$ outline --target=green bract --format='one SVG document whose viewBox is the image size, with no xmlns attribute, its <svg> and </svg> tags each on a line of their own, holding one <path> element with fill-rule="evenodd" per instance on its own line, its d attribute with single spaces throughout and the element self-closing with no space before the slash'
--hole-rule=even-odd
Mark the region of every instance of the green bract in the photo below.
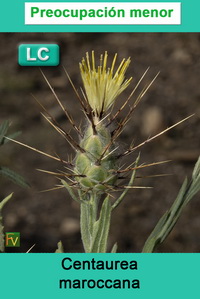
<svg viewBox="0 0 200 299">
<path fill-rule="evenodd" d="M 79 151 L 76 156 L 75 161 L 75 167 L 76 179 L 80 186 L 80 188 L 86 191 L 91 191 L 95 190 L 101 192 L 101 191 L 105 192 L 107 190 L 111 189 L 117 177 L 112 173 L 116 168 L 116 159 L 114 155 L 111 147 L 110 151 L 106 150 L 106 146 L 111 142 L 111 136 L 109 130 L 102 124 L 96 126 L 94 133 L 91 124 L 87 129 L 83 138 L 80 143 L 82 148 L 85 152 L 83 153 Z"/>
</svg>

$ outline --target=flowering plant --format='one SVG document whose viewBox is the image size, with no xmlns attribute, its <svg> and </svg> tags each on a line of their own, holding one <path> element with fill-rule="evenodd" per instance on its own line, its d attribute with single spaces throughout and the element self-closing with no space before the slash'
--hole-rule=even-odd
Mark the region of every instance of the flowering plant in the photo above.
<svg viewBox="0 0 200 299">
<path fill-rule="evenodd" d="M 48 157 L 64 164 L 66 170 L 61 172 L 50 172 L 43 170 L 42 171 L 52 174 L 60 178 L 60 184 L 55 188 L 66 188 L 73 199 L 80 204 L 80 224 L 82 240 L 85 252 L 90 253 L 103 253 L 108 251 L 108 237 L 109 233 L 111 216 L 114 209 L 121 203 L 129 189 L 140 188 L 149 188 L 135 185 L 135 179 L 136 171 L 141 168 L 148 167 L 167 162 L 163 161 L 146 164 L 139 164 L 140 154 L 138 153 L 137 158 L 129 165 L 125 167 L 122 163 L 124 157 L 131 154 L 136 151 L 145 144 L 152 141 L 164 133 L 191 117 L 186 118 L 137 145 L 130 145 L 124 152 L 116 141 L 129 121 L 137 106 L 147 91 L 155 80 L 157 75 L 153 79 L 136 97 L 135 92 L 142 81 L 148 70 L 147 69 L 128 97 L 116 112 L 114 108 L 118 97 L 129 85 L 133 78 L 126 79 L 126 71 L 131 61 L 130 58 L 122 60 L 115 71 L 117 55 L 115 55 L 110 67 L 107 67 L 108 56 L 107 52 L 100 56 L 100 62 L 97 67 L 94 52 L 92 52 L 92 59 L 87 52 L 85 58 L 83 58 L 80 64 L 80 71 L 84 87 L 81 97 L 73 84 L 67 72 L 66 73 L 70 81 L 79 101 L 85 116 L 87 126 L 85 130 L 78 127 L 70 114 L 60 101 L 53 88 L 43 73 L 42 73 L 54 96 L 69 121 L 79 137 L 78 143 L 70 134 L 64 130 L 50 114 L 41 103 L 39 103 L 44 112 L 42 115 L 67 141 L 75 151 L 74 159 L 71 161 L 67 161 L 39 150 L 15 140 L 13 141 Z M 186 178 L 183 184 L 178 195 L 171 208 L 164 214 L 147 240 L 142 252 L 152 252 L 158 244 L 164 241 L 177 221 L 184 207 L 200 189 L 200 158 L 194 169 L 192 178 L 189 183 Z M 128 112 L 121 121 L 117 122 L 118 117 L 125 107 L 129 107 Z M 57 252 L 63 252 L 62 242 L 59 242 Z M 117 248 L 116 242 L 112 248 L 111 252 L 116 252 Z M 128 184 L 126 182 L 129 175 Z M 134 101 L 131 100 L 135 97 Z"/>
</svg>

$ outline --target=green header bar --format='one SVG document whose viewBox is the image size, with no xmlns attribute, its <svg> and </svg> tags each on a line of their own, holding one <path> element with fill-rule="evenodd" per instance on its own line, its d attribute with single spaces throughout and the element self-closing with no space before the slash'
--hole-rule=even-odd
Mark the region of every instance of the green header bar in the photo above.
<svg viewBox="0 0 200 299">
<path fill-rule="evenodd" d="M 142 2 L 155 3 L 172 3 L 177 2 L 181 3 L 181 24 L 177 25 L 116 25 L 112 24 L 106 25 L 86 25 L 82 24 L 74 25 L 31 25 L 25 24 L 25 2 L 27 3 L 32 2 L 37 3 L 46 2 L 57 3 L 59 2 L 63 3 L 73 2 L 71 1 L 55 1 L 45 0 L 41 1 L 19 0 L 8 0 L 10 1 L 5 1 L 1 4 L 0 19 L 0 32 L 200 32 L 200 23 L 199 19 L 200 3 L 198 0 L 166 1 L 147 1 L 149 0 L 141 1 L 128 1 L 130 0 L 122 1 L 89 1 L 91 0 L 83 1 L 73 1 L 75 3 L 77 2 L 81 3 L 88 2 L 105 3 L 109 6 L 112 2 L 112 8 L 119 2 L 123 2 L 132 4 L 133 6 L 135 2 L 144 3 Z M 148 12 L 145 11 L 144 15 L 147 20 Z M 70 9 L 70 4 L 68 4 L 67 8 Z M 47 15 L 51 16 L 50 11 Z"/>
</svg>

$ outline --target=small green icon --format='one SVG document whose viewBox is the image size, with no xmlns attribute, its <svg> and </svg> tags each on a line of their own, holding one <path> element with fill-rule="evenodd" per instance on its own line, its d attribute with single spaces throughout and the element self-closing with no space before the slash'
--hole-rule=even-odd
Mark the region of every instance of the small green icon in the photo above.
<svg viewBox="0 0 200 299">
<path fill-rule="evenodd" d="M 19 65 L 24 66 L 56 66 L 58 65 L 60 61 L 59 46 L 56 44 L 20 44 L 18 48 L 18 61 Z"/>
<path fill-rule="evenodd" d="M 5 235 L 5 247 L 20 247 L 20 233 L 18 232 L 6 232 Z"/>
</svg>

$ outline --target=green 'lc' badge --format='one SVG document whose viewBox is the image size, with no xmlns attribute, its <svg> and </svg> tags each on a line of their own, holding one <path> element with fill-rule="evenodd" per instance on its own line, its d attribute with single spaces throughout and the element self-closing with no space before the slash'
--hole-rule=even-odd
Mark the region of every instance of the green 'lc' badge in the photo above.
<svg viewBox="0 0 200 299">
<path fill-rule="evenodd" d="M 56 44 L 20 44 L 18 48 L 18 61 L 19 65 L 24 66 L 56 66 L 58 65 L 60 61 L 59 46 Z"/>
</svg>

